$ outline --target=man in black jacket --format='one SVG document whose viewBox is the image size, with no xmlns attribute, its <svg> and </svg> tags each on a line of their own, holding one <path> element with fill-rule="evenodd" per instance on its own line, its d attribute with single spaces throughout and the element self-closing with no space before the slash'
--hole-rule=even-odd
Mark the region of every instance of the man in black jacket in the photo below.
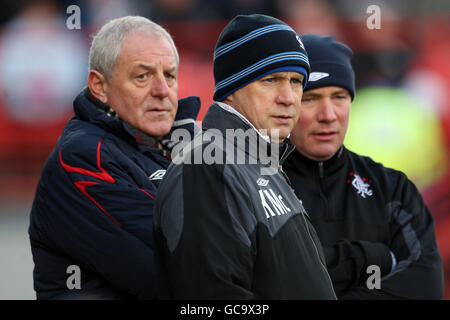
<svg viewBox="0 0 450 320">
<path fill-rule="evenodd" d="M 309 68 L 308 60 L 301 41 L 290 27 L 280 20 L 264 15 L 236 16 L 223 30 L 217 42 L 214 58 L 214 72 L 216 85 L 213 102 L 203 121 L 203 134 L 196 136 L 192 144 L 187 146 L 173 162 L 159 188 L 154 217 L 156 262 L 159 283 L 158 290 L 159 298 L 192 299 L 336 299 L 327 271 L 320 243 L 300 202 L 287 182 L 280 165 L 294 148 L 284 142 L 297 121 L 302 93 Z M 270 150 L 271 168 L 265 168 L 267 153 L 261 152 L 265 147 Z M 271 157 L 281 151 L 280 158 Z"/>
<path fill-rule="evenodd" d="M 323 246 L 328 268 L 337 296 L 342 299 L 441 299 L 443 294 L 443 266 L 436 242 L 433 219 L 416 187 L 403 173 L 383 166 L 369 158 L 354 153 L 343 146 L 349 118 L 350 105 L 355 93 L 354 74 L 351 64 L 352 50 L 345 45 L 336 41 L 333 37 L 307 34 L 300 36 L 310 57 L 311 73 L 303 95 L 299 121 L 291 135 L 291 141 L 297 148 L 286 161 L 284 167 L 298 196 L 302 198 L 304 206 L 309 213 Z"/>
</svg>

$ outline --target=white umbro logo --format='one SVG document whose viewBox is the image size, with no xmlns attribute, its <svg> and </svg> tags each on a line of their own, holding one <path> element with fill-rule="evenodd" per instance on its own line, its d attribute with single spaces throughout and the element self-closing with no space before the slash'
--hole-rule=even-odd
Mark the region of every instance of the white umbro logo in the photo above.
<svg viewBox="0 0 450 320">
<path fill-rule="evenodd" d="M 149 176 L 149 180 L 161 180 L 164 176 L 166 172 L 166 170 L 158 170 L 153 173 L 153 174 Z"/>
<path fill-rule="evenodd" d="M 257 180 L 257 184 L 260 186 L 267 186 L 269 182 L 269 180 L 266 180 L 262 178 L 260 178 Z"/>
<path fill-rule="evenodd" d="M 329 73 L 319 72 L 312 72 L 309 77 L 308 81 L 317 81 L 324 78 L 329 76 Z"/>
</svg>

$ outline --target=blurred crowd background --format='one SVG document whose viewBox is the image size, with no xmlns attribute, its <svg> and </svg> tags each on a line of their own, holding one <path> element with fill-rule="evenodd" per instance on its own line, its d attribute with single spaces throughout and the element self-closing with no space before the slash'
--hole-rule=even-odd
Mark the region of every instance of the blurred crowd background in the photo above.
<svg viewBox="0 0 450 320">
<path fill-rule="evenodd" d="M 0 299 L 34 299 L 31 274 L 33 266 L 27 235 L 28 216 L 39 174 L 65 123 L 72 116 L 72 99 L 86 84 L 89 46 L 92 34 L 109 19 L 131 14 L 145 16 L 163 25 L 173 36 L 180 54 L 179 96 L 198 95 L 203 102 L 198 121 L 203 118 L 212 100 L 214 85 L 212 70 L 213 48 L 222 28 L 237 14 L 263 13 L 277 17 L 285 21 L 299 33 L 314 33 L 331 35 L 353 48 L 357 91 L 352 108 L 349 130 L 345 143 L 352 150 L 367 155 L 388 166 L 403 171 L 416 183 L 435 219 L 437 239 L 446 269 L 446 299 L 450 299 L 450 20 L 450 2 L 446 0 L 421 1 L 413 0 L 368 1 L 364 0 L 205 0 L 83 0 L 79 1 L 63 0 L 3 0 L 0 15 Z M 73 12 L 65 12 L 70 5 L 78 5 L 81 14 L 80 29 L 69 30 L 67 21 Z M 379 29 L 368 29 L 367 21 L 374 13 L 366 11 L 371 4 L 380 7 L 381 24 Z"/>
</svg>

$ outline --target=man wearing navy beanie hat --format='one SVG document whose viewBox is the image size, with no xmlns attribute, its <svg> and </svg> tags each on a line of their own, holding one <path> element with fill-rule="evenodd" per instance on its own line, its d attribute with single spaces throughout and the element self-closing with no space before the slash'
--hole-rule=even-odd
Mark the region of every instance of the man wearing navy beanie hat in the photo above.
<svg viewBox="0 0 450 320">
<path fill-rule="evenodd" d="M 299 121 L 292 132 L 290 141 L 297 147 L 285 162 L 284 167 L 297 195 L 301 197 L 323 246 L 328 269 L 338 299 L 441 299 L 443 294 L 443 265 L 436 242 L 433 218 L 414 184 L 401 172 L 387 168 L 367 157 L 359 155 L 345 148 L 343 143 L 347 129 L 351 102 L 355 95 L 354 72 L 351 64 L 352 50 L 332 37 L 312 34 L 301 35 L 310 60 L 311 73 L 303 95 Z"/>
<path fill-rule="evenodd" d="M 225 28 L 218 39 L 214 55 L 215 101 L 210 107 L 202 123 L 203 136 L 199 134 L 191 145 L 183 150 L 183 155 L 174 159 L 159 188 L 154 221 L 156 240 L 156 263 L 160 279 L 159 298 L 167 299 L 336 299 L 326 267 L 321 245 L 302 205 L 290 186 L 280 165 L 295 148 L 286 141 L 298 118 L 303 88 L 309 75 L 308 57 L 300 39 L 294 31 L 282 21 L 268 16 L 256 15 L 237 16 Z M 276 158 L 275 165 L 270 166 L 273 171 L 268 172 L 263 151 L 269 149 L 271 159 Z M 196 157 L 203 154 L 216 156 L 206 162 L 196 163 Z"/>
<path fill-rule="evenodd" d="M 338 86 L 348 90 L 353 101 L 355 93 L 355 76 L 351 61 L 353 54 L 352 50 L 346 45 L 337 41 L 331 36 L 322 36 L 311 34 L 306 34 L 301 36 L 303 42 L 308 51 L 308 55 L 315 58 L 310 60 L 311 72 L 308 83 L 305 88 L 305 91 L 321 87 L 332 86 Z"/>
<path fill-rule="evenodd" d="M 302 92 L 306 84 L 310 69 L 307 55 L 302 42 L 294 30 L 281 20 L 269 16 L 258 14 L 251 15 L 238 15 L 224 28 L 219 37 L 214 52 L 214 71 L 215 85 L 213 110 L 218 107 L 228 110 L 242 118 L 258 130 L 267 130 L 267 134 L 270 138 L 274 129 L 279 135 L 279 142 L 283 141 L 290 133 L 298 118 Z M 285 90 L 285 84 L 289 84 L 289 91 Z M 205 121 L 209 119 L 207 114 Z"/>
<path fill-rule="evenodd" d="M 306 78 L 302 85 L 306 85 L 309 72 L 309 65 L 306 52 L 300 39 L 293 29 L 280 20 L 269 16 L 255 14 L 247 16 L 241 15 L 234 18 L 224 29 L 220 35 L 214 51 L 214 71 L 215 85 L 214 100 L 223 101 L 228 95 L 250 83 L 259 79 L 268 74 L 283 71 L 291 71 L 301 73 Z"/>
</svg>

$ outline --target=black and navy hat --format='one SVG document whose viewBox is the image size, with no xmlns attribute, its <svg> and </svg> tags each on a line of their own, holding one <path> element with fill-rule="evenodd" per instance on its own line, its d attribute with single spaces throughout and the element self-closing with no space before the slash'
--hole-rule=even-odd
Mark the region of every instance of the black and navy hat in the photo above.
<svg viewBox="0 0 450 320">
<path fill-rule="evenodd" d="M 307 51 L 311 68 L 311 72 L 306 86 L 305 91 L 326 86 L 337 86 L 345 88 L 349 91 L 353 101 L 355 93 L 355 76 L 351 61 L 353 54 L 352 50 L 346 45 L 337 41 L 331 36 L 325 36 L 314 34 L 303 34 L 300 36 Z"/>
<path fill-rule="evenodd" d="M 304 85 L 306 85 L 309 73 L 309 64 L 307 54 L 300 38 L 292 28 L 282 21 L 266 15 L 253 14 L 251 15 L 238 15 L 223 29 L 217 42 L 214 53 L 214 69 L 215 85 L 214 100 L 221 101 L 235 91 L 260 78 L 272 73 L 284 71 L 294 71 L 305 75 Z"/>
</svg>

